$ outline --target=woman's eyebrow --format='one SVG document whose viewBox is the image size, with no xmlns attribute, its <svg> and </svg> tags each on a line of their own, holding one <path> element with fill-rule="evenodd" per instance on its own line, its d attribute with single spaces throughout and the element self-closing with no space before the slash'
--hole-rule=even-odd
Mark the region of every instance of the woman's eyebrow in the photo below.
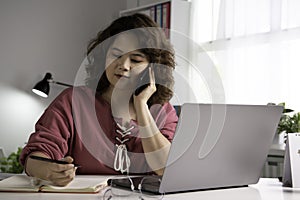
<svg viewBox="0 0 300 200">
<path fill-rule="evenodd" d="M 110 50 L 115 51 L 117 51 L 121 53 L 122 53 L 124 52 L 120 49 L 116 47 L 114 47 Z"/>
<path fill-rule="evenodd" d="M 132 52 L 131 55 L 133 56 L 137 56 L 145 58 L 146 57 L 143 53 L 136 51 L 130 51 Z M 116 51 L 120 53 L 123 53 L 124 51 L 116 47 L 114 47 L 110 50 L 115 51 Z M 128 53 L 130 53 L 129 51 Z"/>
</svg>

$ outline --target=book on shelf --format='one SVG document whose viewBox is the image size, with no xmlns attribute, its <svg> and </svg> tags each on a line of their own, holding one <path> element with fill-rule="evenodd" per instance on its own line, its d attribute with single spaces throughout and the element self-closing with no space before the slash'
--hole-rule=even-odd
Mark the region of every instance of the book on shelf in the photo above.
<svg viewBox="0 0 300 200">
<path fill-rule="evenodd" d="M 163 18 L 162 13 L 162 4 L 158 4 L 157 6 L 156 4 L 156 22 L 159 27 L 162 27 L 162 23 L 163 19 L 161 18 Z"/>
<path fill-rule="evenodd" d="M 155 22 L 156 20 L 156 11 L 155 6 L 153 6 L 149 9 L 150 11 L 150 15 L 149 15 Z"/>
<path fill-rule="evenodd" d="M 97 193 L 107 186 L 107 182 L 108 178 L 107 176 L 91 176 L 79 175 L 75 176 L 74 180 L 67 185 L 62 187 L 58 186 L 52 186 L 49 182 L 45 181 L 41 181 L 38 185 L 33 184 L 33 177 L 30 177 L 25 174 L 19 174 L 12 176 L 1 181 L 0 182 L 0 192 L 41 192 L 64 193 Z"/>
<path fill-rule="evenodd" d="M 165 33 L 168 39 L 170 36 L 170 29 L 169 31 L 170 27 L 170 2 L 169 2 L 162 4 L 162 28 L 164 28 Z"/>
</svg>

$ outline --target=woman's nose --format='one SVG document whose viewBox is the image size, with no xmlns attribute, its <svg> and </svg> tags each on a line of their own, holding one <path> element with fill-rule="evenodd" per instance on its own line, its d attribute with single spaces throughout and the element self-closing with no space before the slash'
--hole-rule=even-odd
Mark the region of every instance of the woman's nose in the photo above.
<svg viewBox="0 0 300 200">
<path fill-rule="evenodd" d="M 124 57 L 123 55 L 120 59 L 119 57 L 118 63 L 118 67 L 119 69 L 127 71 L 130 70 L 131 66 L 130 58 L 129 57 L 124 55 Z"/>
</svg>

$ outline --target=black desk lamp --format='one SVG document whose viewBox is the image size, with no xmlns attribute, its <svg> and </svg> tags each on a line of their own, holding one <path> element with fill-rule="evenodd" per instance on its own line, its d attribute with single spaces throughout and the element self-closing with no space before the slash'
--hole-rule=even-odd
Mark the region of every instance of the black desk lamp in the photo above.
<svg viewBox="0 0 300 200">
<path fill-rule="evenodd" d="M 34 93 L 42 97 L 47 98 L 50 90 L 50 86 L 49 83 L 52 83 L 65 86 L 68 87 L 72 87 L 74 86 L 65 83 L 59 82 L 53 80 L 52 75 L 51 73 L 46 73 L 45 77 L 40 81 L 36 84 L 32 90 Z"/>
</svg>

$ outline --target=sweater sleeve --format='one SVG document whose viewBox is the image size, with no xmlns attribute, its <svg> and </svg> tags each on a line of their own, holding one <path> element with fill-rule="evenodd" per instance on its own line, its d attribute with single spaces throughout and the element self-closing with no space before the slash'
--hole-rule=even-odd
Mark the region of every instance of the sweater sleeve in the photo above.
<svg viewBox="0 0 300 200">
<path fill-rule="evenodd" d="M 20 162 L 24 165 L 27 157 L 30 153 L 35 152 L 41 152 L 47 155 L 51 158 L 56 159 L 60 159 L 64 157 L 68 151 L 68 142 L 73 133 L 73 129 L 72 108 L 71 104 L 72 100 L 72 94 L 71 96 L 72 89 L 67 89 L 58 96 L 50 105 L 44 112 L 43 114 L 37 122 L 35 126 L 35 132 L 30 135 L 28 142 L 24 148 L 21 154 L 20 158 Z"/>
<path fill-rule="evenodd" d="M 154 118 L 161 133 L 171 142 L 172 142 L 176 128 L 178 120 L 178 116 L 177 116 L 175 108 L 169 103 L 166 103 L 163 105 L 162 106 L 157 104 L 152 106 L 150 109 L 151 112 L 154 117 Z"/>
</svg>

